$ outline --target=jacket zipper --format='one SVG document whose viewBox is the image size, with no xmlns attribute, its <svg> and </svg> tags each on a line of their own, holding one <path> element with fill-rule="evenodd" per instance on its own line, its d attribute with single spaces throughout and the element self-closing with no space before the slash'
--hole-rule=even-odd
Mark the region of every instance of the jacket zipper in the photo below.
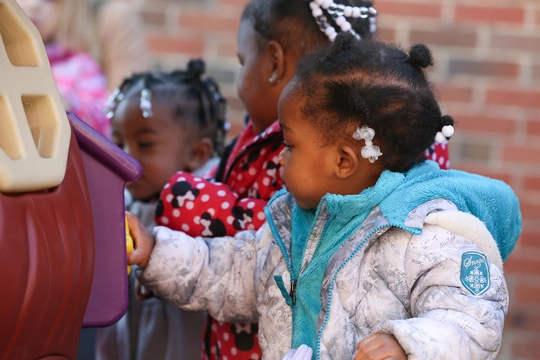
<svg viewBox="0 0 540 360">
<path fill-rule="evenodd" d="M 344 267 L 357 253 L 367 242 L 375 233 L 382 229 L 389 227 L 396 227 L 406 231 L 410 231 L 409 230 L 399 225 L 391 224 L 387 223 L 376 228 L 371 231 L 362 242 L 346 259 L 338 268 L 332 277 L 329 287 L 327 301 L 327 311 L 322 325 L 318 333 L 317 340 L 316 359 L 319 360 L 321 359 L 320 352 L 320 344 L 322 340 L 322 334 L 326 326 L 329 319 L 330 313 L 330 307 L 332 296 L 333 288 L 338 274 Z"/>
<path fill-rule="evenodd" d="M 328 227 L 330 222 L 334 218 L 328 214 L 325 225 L 318 239 L 318 243 L 315 250 L 311 256 L 311 258 L 306 260 L 303 264 L 297 278 L 293 271 L 292 265 L 292 261 L 289 253 L 285 247 L 285 245 L 274 223 L 270 228 L 275 239 L 283 255 L 288 269 L 290 274 L 291 282 L 289 294 L 292 300 L 292 305 L 295 305 L 296 301 L 297 287 L 299 278 L 306 268 L 311 261 L 320 244 L 320 242 Z M 267 218 L 274 219 L 271 215 L 270 211 L 266 206 L 265 211 Z M 309 236 L 311 236 L 313 229 L 312 229 Z"/>
</svg>

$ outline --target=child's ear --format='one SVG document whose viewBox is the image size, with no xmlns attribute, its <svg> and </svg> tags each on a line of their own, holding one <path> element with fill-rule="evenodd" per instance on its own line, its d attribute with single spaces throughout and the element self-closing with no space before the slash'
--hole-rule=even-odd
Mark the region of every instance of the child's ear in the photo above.
<svg viewBox="0 0 540 360">
<path fill-rule="evenodd" d="M 211 139 L 205 136 L 204 138 L 194 141 L 192 145 L 189 159 L 186 165 L 188 171 L 192 172 L 203 166 L 212 156 L 214 149 L 213 143 Z"/>
<path fill-rule="evenodd" d="M 359 165 L 359 161 L 358 156 L 354 148 L 350 145 L 346 143 L 342 143 L 338 145 L 337 152 L 337 159 L 335 171 L 335 175 L 340 179 L 344 179 L 355 174 L 357 169 Z"/>
<path fill-rule="evenodd" d="M 274 40 L 268 42 L 267 48 L 268 54 L 269 76 L 268 82 L 269 81 L 271 85 L 278 85 L 283 81 L 286 74 L 286 66 L 285 55 L 282 47 L 280 43 Z"/>
</svg>

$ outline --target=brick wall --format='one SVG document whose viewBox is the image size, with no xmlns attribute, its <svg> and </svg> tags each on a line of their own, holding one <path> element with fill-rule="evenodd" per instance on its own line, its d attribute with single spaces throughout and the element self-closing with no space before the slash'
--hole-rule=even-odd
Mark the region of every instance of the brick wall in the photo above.
<svg viewBox="0 0 540 360">
<path fill-rule="evenodd" d="M 398 41 L 406 47 L 416 42 L 424 42 L 433 50 L 436 64 L 431 71 L 432 78 L 437 85 L 444 112 L 452 115 L 457 121 L 456 134 L 451 141 L 451 167 L 479 173 L 504 180 L 515 190 L 520 199 L 524 222 L 523 234 L 505 266 L 505 270 L 510 290 L 511 306 L 506 322 L 503 345 L 498 359 L 540 359 L 540 0 L 414 0 L 375 0 L 375 6 L 379 11 L 379 38 L 386 41 Z M 157 68 L 170 69 L 177 66 L 184 67 L 190 57 L 204 57 L 208 63 L 209 73 L 219 81 L 230 102 L 230 119 L 233 124 L 232 134 L 238 134 L 242 123 L 243 109 L 235 94 L 235 82 L 239 67 L 236 57 L 236 33 L 241 12 L 246 0 L 141 0 L 147 39 Z"/>
</svg>

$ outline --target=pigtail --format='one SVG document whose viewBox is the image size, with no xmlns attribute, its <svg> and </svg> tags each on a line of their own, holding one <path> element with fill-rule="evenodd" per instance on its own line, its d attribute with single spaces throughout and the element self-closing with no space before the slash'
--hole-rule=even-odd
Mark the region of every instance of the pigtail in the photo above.
<svg viewBox="0 0 540 360">
<path fill-rule="evenodd" d="M 209 91 L 212 102 L 212 110 L 216 123 L 216 135 L 214 140 L 214 144 L 216 155 L 220 156 L 222 154 L 225 147 L 226 135 L 230 127 L 230 125 L 227 119 L 227 102 L 220 92 L 218 85 L 213 78 L 207 78 L 205 82 L 206 87 Z"/>
<path fill-rule="evenodd" d="M 409 51 L 409 57 L 411 65 L 418 68 L 426 68 L 429 66 L 433 66 L 433 58 L 430 49 L 426 45 L 422 44 L 414 44 Z"/>
<path fill-rule="evenodd" d="M 108 99 L 105 105 L 105 112 L 107 119 L 111 119 L 114 115 L 115 110 L 118 105 L 125 97 L 125 93 L 131 86 L 135 82 L 139 75 L 135 74 L 132 77 L 124 79 L 119 88 L 115 89 L 112 94 Z"/>
<path fill-rule="evenodd" d="M 194 60 L 190 60 L 187 67 L 187 71 L 183 72 L 178 71 L 171 73 L 177 77 L 184 83 L 189 84 L 191 89 L 196 95 L 200 103 L 200 126 L 205 127 L 209 125 L 215 125 L 215 130 L 212 137 L 215 155 L 220 156 L 224 150 L 227 133 L 229 129 L 229 124 L 227 121 L 227 102 L 221 93 L 218 85 L 213 78 L 202 79 L 202 75 L 205 73 L 206 65 L 204 61 L 199 58 Z"/>
</svg>

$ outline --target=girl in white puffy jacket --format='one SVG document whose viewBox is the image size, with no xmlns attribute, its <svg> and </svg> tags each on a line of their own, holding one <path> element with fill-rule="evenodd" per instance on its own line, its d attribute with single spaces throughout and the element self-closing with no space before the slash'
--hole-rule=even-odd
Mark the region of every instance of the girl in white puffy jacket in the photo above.
<svg viewBox="0 0 540 360">
<path fill-rule="evenodd" d="M 243 231 L 234 237 L 212 238 L 193 237 L 159 226 L 150 235 L 131 215 L 129 220 L 136 247 L 128 261 L 143 268 L 137 274 L 143 284 L 178 307 L 189 310 L 207 310 L 217 320 L 233 322 L 259 322 L 259 337 L 264 359 L 279 359 L 290 349 L 305 344 L 312 347 L 314 359 L 494 359 L 500 349 L 504 319 L 508 305 L 508 292 L 501 265 L 513 247 L 522 229 L 518 201 L 511 189 L 502 182 L 455 170 L 443 171 L 433 162 L 422 159 L 422 152 L 436 139 L 442 142 L 453 133 L 453 119 L 441 113 L 423 69 L 433 63 L 429 49 L 423 45 L 414 45 L 407 54 L 397 47 L 374 41 L 357 41 L 351 34 L 339 34 L 331 46 L 302 60 L 296 75 L 283 92 L 279 104 L 279 115 L 286 147 L 279 156 L 286 189 L 276 194 L 265 210 L 267 222 L 259 231 Z"/>
</svg>

